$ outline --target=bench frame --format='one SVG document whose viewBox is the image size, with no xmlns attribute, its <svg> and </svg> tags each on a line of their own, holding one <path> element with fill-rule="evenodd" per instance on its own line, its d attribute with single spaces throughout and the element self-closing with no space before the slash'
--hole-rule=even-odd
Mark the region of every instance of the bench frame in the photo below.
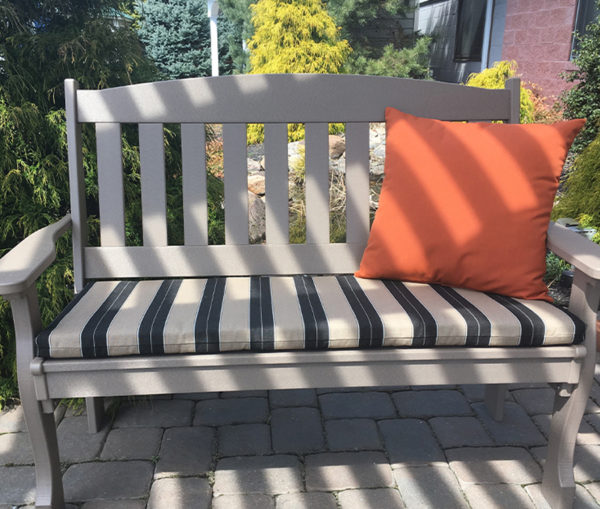
<svg viewBox="0 0 600 509">
<path fill-rule="evenodd" d="M 323 246 L 324 232 L 315 224 L 323 209 L 307 210 L 307 245 L 292 247 L 268 241 L 285 238 L 286 228 L 274 220 L 281 205 L 275 197 L 274 209 L 267 208 L 267 245 L 247 246 L 240 225 L 226 218 L 226 246 L 205 246 L 202 229 L 186 229 L 186 247 L 165 246 L 161 222 L 144 224 L 144 247 L 125 247 L 116 216 L 110 214 L 101 194 L 102 247 L 86 247 L 86 223 L 80 134 L 81 122 L 96 122 L 98 132 L 110 133 L 99 144 L 99 167 L 119 163 L 101 146 L 109 139 L 120 141 L 119 122 L 195 122 L 202 107 L 202 122 L 235 122 L 229 131 L 241 132 L 237 124 L 258 121 L 254 113 L 270 113 L 264 122 L 281 123 L 297 120 L 298 107 L 303 104 L 306 121 L 323 122 L 322 115 L 333 113 L 322 105 L 354 100 L 361 91 L 370 90 L 383 101 L 389 101 L 391 90 L 398 88 L 396 105 L 411 113 L 452 120 L 501 120 L 519 122 L 519 80 L 508 80 L 506 90 L 492 91 L 431 82 L 358 76 L 295 76 L 243 76 L 193 79 L 160 84 L 147 84 L 100 91 L 78 91 L 74 80 L 66 80 L 71 199 L 71 214 L 29 236 L 0 260 L 0 294 L 11 302 L 16 333 L 18 378 L 23 408 L 33 448 L 37 483 L 36 508 L 62 508 L 64 501 L 52 400 L 75 397 L 86 397 L 91 430 L 98 426 L 102 413 L 102 397 L 235 390 L 448 384 L 486 384 L 486 403 L 494 418 L 500 419 L 506 385 L 514 383 L 550 383 L 557 389 L 542 487 L 545 497 L 553 508 L 571 508 L 574 497 L 573 456 L 577 433 L 591 389 L 596 359 L 596 321 L 600 295 L 600 247 L 571 231 L 550 223 L 547 247 L 576 267 L 569 309 L 586 323 L 586 338 L 582 345 L 533 348 L 451 348 L 275 352 L 267 354 L 237 353 L 101 359 L 45 360 L 33 357 L 33 340 L 41 328 L 35 281 L 55 258 L 55 242 L 69 227 L 73 230 L 75 287 L 79 292 L 87 279 L 107 277 L 217 275 L 218 264 L 201 261 L 175 273 L 159 260 L 174 254 L 186 259 L 190 253 L 228 258 L 225 267 L 239 267 L 239 260 L 249 254 L 254 261 L 241 267 L 238 273 L 255 274 L 266 268 L 258 260 L 263 252 L 273 256 L 293 250 L 293 265 L 272 263 L 266 273 L 349 272 L 355 269 L 368 235 L 368 206 L 355 206 L 356 200 L 365 198 L 364 187 L 348 197 L 349 244 Z M 382 120 L 383 110 L 372 119 L 373 101 L 366 100 L 346 115 L 329 117 L 329 121 L 361 122 Z M 323 178 L 309 172 L 309 157 L 307 148 L 307 200 L 316 201 Z M 225 207 L 235 210 L 234 195 L 236 182 L 225 176 Z M 368 143 L 366 156 L 349 148 L 347 164 L 366 165 L 368 187 Z M 232 100 L 229 107 L 202 98 L 217 91 Z M 121 263 L 134 252 L 144 255 L 148 262 Z M 299 96 L 295 105 L 283 108 L 290 89 Z M 253 111 L 240 103 L 248 93 L 254 93 Z M 307 129 L 307 147 L 316 131 L 326 135 L 326 128 Z M 225 153 L 225 163 L 241 160 L 235 151 Z M 326 253 L 313 265 L 307 262 L 320 252 Z M 364 127 L 350 128 L 350 134 L 365 133 Z M 183 99 L 174 98 L 183 89 L 191 93 Z M 321 91 L 325 101 L 314 101 L 315 91 Z M 282 107 L 269 110 L 266 105 L 273 103 Z M 197 217 L 190 213 L 186 221 Z"/>
</svg>

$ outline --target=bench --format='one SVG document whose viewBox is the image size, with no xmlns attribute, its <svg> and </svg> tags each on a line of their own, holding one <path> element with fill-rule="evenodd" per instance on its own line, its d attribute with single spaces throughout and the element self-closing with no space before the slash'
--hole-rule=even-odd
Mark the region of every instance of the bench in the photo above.
<svg viewBox="0 0 600 509">
<path fill-rule="evenodd" d="M 75 80 L 65 80 L 71 214 L 26 238 L 0 260 L 0 294 L 10 300 L 15 324 L 19 388 L 34 453 L 37 489 L 36 507 L 64 507 L 53 402 L 62 398 L 86 398 L 91 430 L 99 424 L 103 397 L 237 390 L 449 384 L 485 384 L 487 406 L 494 418 L 501 418 L 505 388 L 512 383 L 548 383 L 557 390 L 543 480 L 543 493 L 553 508 L 570 508 L 574 497 L 573 456 L 576 437 L 592 384 L 596 357 L 595 326 L 600 294 L 600 248 L 571 231 L 550 223 L 546 246 L 576 267 L 569 310 L 586 324 L 585 337 L 554 346 L 489 346 L 477 349 L 462 345 L 432 347 L 419 343 L 416 332 L 384 338 L 401 322 L 390 308 L 395 293 L 412 302 L 432 287 L 353 278 L 369 236 L 369 122 L 382 122 L 387 105 L 423 117 L 460 121 L 519 121 L 519 80 L 511 79 L 504 90 L 485 90 L 438 82 L 350 75 L 245 75 L 140 84 L 104 90 L 79 90 Z M 75 299 L 48 330 L 42 331 L 35 286 L 36 279 L 54 261 L 56 240 L 70 228 L 72 232 Z M 266 242 L 249 245 L 246 151 L 246 124 L 260 122 L 265 124 Z M 120 124 L 139 124 L 143 246 L 126 246 Z M 287 122 L 305 122 L 306 146 L 306 243 L 289 244 Z M 208 245 L 205 149 L 205 124 L 223 124 L 225 245 Z M 184 245 L 168 245 L 163 130 L 165 123 L 181 124 L 183 189 Z M 332 244 L 329 237 L 328 122 L 345 123 L 346 242 Z M 100 246 L 89 245 L 80 131 L 85 123 L 95 124 L 98 164 Z M 446 299 L 441 309 L 428 309 L 437 322 L 437 343 L 444 344 L 445 320 L 458 320 L 457 312 Z M 518 324 L 508 339 L 518 345 L 522 334 Z"/>
</svg>

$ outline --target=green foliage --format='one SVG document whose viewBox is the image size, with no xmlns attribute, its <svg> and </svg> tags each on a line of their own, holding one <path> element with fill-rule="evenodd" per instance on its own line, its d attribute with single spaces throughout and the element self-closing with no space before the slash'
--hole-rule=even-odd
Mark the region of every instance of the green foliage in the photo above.
<svg viewBox="0 0 600 509">
<path fill-rule="evenodd" d="M 227 42 L 232 60 L 233 73 L 243 74 L 249 71 L 249 57 L 248 52 L 244 50 L 242 41 L 246 41 L 252 37 L 253 33 L 253 27 L 251 19 L 252 14 L 249 6 L 257 0 L 219 0 L 219 5 L 225 19 L 229 21 L 232 27 L 227 36 L 228 38 Z"/>
<path fill-rule="evenodd" d="M 546 272 L 544 276 L 544 280 L 549 288 L 550 287 L 561 279 L 562 274 L 564 270 L 571 270 L 571 265 L 567 262 L 551 252 L 548 252 L 546 256 Z"/>
<path fill-rule="evenodd" d="M 576 70 L 563 74 L 566 81 L 575 85 L 560 98 L 564 108 L 564 115 L 566 119 L 579 118 L 586 118 L 587 122 L 585 127 L 575 140 L 572 149 L 575 153 L 581 152 L 597 135 L 600 130 L 600 18 L 587 25 L 585 36 L 581 37 L 576 35 L 579 40 L 579 47 L 572 62 L 577 66 Z M 600 0 L 598 4 L 600 8 Z"/>
<path fill-rule="evenodd" d="M 495 89 L 504 88 L 506 80 L 517 75 L 517 64 L 513 61 L 501 61 L 495 63 L 493 67 L 486 69 L 479 73 L 474 73 L 470 75 L 466 83 L 467 86 Z M 521 123 L 533 123 L 535 107 L 531 91 L 521 85 L 520 94 L 520 119 Z"/>
</svg>

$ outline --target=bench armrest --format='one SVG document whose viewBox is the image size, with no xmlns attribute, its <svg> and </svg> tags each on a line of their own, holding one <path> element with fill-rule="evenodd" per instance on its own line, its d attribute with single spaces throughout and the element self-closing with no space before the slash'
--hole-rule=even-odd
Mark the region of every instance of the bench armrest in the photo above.
<svg viewBox="0 0 600 509">
<path fill-rule="evenodd" d="M 57 240 L 71 225 L 71 217 L 68 213 L 62 219 L 35 232 L 24 239 L 0 259 L 0 296 L 6 296 L 22 292 L 32 285 L 46 268 L 53 262 L 56 256 L 55 244 Z"/>
<path fill-rule="evenodd" d="M 596 279 L 600 279 L 600 246 L 581 235 L 565 227 L 550 222 L 547 241 L 547 247 L 558 256 L 570 263 L 590 277 Z"/>
</svg>

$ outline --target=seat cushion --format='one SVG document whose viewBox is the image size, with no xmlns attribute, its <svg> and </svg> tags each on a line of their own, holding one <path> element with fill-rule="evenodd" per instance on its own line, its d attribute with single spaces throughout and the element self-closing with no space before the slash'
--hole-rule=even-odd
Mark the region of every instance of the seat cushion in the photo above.
<svg viewBox="0 0 600 509">
<path fill-rule="evenodd" d="M 330 276 L 310 276 L 302 275 L 130 281 L 100 281 L 88 284 L 74 299 L 48 329 L 37 335 L 36 342 L 38 356 L 47 358 L 101 357 L 235 351 L 312 350 L 332 348 L 417 347 L 452 346 L 535 346 L 579 343 L 583 340 L 584 326 L 576 317 L 544 301 L 529 301 L 445 286 L 387 280 L 357 279 L 350 275 Z"/>
</svg>

